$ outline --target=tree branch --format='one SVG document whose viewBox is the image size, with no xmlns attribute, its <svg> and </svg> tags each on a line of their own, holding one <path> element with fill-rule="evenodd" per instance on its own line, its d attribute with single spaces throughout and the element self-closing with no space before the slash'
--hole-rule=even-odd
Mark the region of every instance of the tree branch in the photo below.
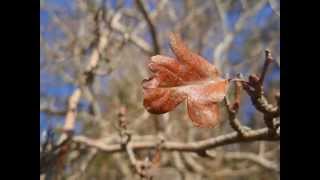
<svg viewBox="0 0 320 180">
<path fill-rule="evenodd" d="M 264 140 L 265 141 L 276 141 L 280 139 L 280 137 L 270 133 L 268 128 L 263 128 L 261 129 L 248 131 L 246 137 L 238 136 L 238 133 L 236 132 L 231 133 L 208 139 L 200 141 L 183 143 L 181 142 L 175 142 L 165 141 L 162 145 L 162 151 L 170 151 L 191 152 L 200 153 L 206 150 L 215 148 L 221 146 L 236 143 L 247 142 L 260 141 Z M 120 152 L 126 150 L 119 144 L 105 144 L 99 140 L 95 140 L 82 136 L 73 136 L 73 142 L 87 145 L 87 146 L 96 148 L 101 151 L 105 152 L 110 153 Z M 132 141 L 130 145 L 133 150 L 137 150 L 148 149 L 156 148 L 158 144 L 156 141 L 143 141 L 145 142 L 135 141 L 137 142 Z"/>
<path fill-rule="evenodd" d="M 160 53 L 160 49 L 157 37 L 157 34 L 155 26 L 152 22 L 144 5 L 142 1 L 141 0 L 137 0 L 134 2 L 136 2 L 138 9 L 142 14 L 145 20 L 146 21 L 149 28 L 150 33 L 152 38 L 153 44 L 153 48 L 154 54 L 158 54 Z"/>
<path fill-rule="evenodd" d="M 126 29 L 126 27 L 122 24 L 120 23 L 120 19 L 122 15 L 122 14 L 119 10 L 113 17 L 111 21 L 111 25 L 110 25 L 112 29 L 121 33 L 124 37 L 135 45 L 143 51 L 148 54 L 153 54 L 152 48 L 150 47 L 148 43 L 143 40 L 145 39 L 143 39 L 138 36 L 134 34 L 129 34 Z"/>
</svg>

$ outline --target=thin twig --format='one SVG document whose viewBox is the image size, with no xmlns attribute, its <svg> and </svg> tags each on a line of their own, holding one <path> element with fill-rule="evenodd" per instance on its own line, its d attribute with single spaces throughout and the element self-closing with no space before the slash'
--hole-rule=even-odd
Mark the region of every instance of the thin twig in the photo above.
<svg viewBox="0 0 320 180">
<path fill-rule="evenodd" d="M 260 84 L 262 85 L 265 78 L 266 73 L 269 66 L 273 61 L 273 57 L 272 59 L 271 54 L 269 50 L 265 50 L 265 60 L 262 72 L 260 76 Z"/>
<path fill-rule="evenodd" d="M 154 54 L 158 54 L 160 53 L 160 49 L 157 37 L 157 34 L 155 26 L 152 22 L 144 5 L 142 1 L 140 0 L 136 0 L 136 3 L 139 10 L 142 14 L 144 18 L 148 25 L 150 33 L 152 38 L 153 44 L 153 48 Z"/>
<path fill-rule="evenodd" d="M 235 81 L 235 99 L 232 105 L 230 103 L 228 97 L 225 97 L 224 100 L 225 105 L 228 112 L 229 119 L 230 125 L 237 133 L 238 131 L 239 136 L 245 137 L 247 135 L 246 133 L 247 129 L 244 127 L 236 116 L 239 109 L 240 103 L 240 97 L 241 85 L 240 81 Z"/>
<path fill-rule="evenodd" d="M 134 34 L 129 34 L 129 33 L 126 28 L 121 22 L 120 24 L 120 20 L 122 16 L 122 15 L 121 11 L 118 11 L 113 17 L 111 21 L 110 27 L 114 30 L 121 33 L 124 37 L 127 40 L 131 42 L 147 54 L 151 55 L 152 54 L 154 53 L 152 49 L 148 43 L 143 40 L 145 39 L 143 39 L 138 36 Z"/>
</svg>

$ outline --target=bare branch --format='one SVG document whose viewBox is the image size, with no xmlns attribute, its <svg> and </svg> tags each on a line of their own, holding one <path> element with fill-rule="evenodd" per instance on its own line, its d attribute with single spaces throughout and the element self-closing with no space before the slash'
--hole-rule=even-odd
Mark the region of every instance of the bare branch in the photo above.
<svg viewBox="0 0 320 180">
<path fill-rule="evenodd" d="M 274 61 L 272 57 L 271 58 L 271 54 L 269 50 L 265 50 L 265 61 L 260 77 L 259 81 L 260 79 L 260 84 L 262 85 L 266 74 L 267 72 L 267 70 L 270 64 Z"/>
<path fill-rule="evenodd" d="M 114 16 L 114 17 L 111 22 L 111 27 L 112 29 L 117 31 L 123 34 L 124 38 L 135 44 L 135 45 L 148 54 L 153 54 L 153 50 L 152 49 L 149 45 L 148 43 L 147 43 L 141 38 L 134 34 L 129 34 L 127 31 L 125 26 L 124 26 L 120 23 L 120 19 L 122 15 L 121 11 L 118 11 Z"/>
<path fill-rule="evenodd" d="M 144 18 L 148 25 L 151 36 L 152 37 L 153 45 L 154 54 L 158 54 L 160 53 L 160 49 L 157 37 L 157 34 L 155 26 L 152 22 L 148 14 L 148 12 L 147 12 L 143 3 L 141 0 L 137 0 L 135 1 L 139 10 L 142 14 Z"/>
<path fill-rule="evenodd" d="M 223 41 L 220 42 L 215 49 L 214 54 L 214 59 L 215 63 L 219 69 L 223 69 L 221 64 L 223 59 L 224 58 L 222 58 L 225 53 L 230 48 L 236 34 L 242 31 L 245 26 L 247 22 L 247 19 L 258 12 L 266 4 L 266 0 L 261 0 L 263 1 L 259 1 L 251 10 L 246 11 L 241 15 L 237 21 L 234 26 L 234 31 L 232 32 L 228 32 L 224 37 Z"/>
<path fill-rule="evenodd" d="M 269 132 L 268 128 L 264 128 L 256 130 L 248 131 L 246 137 L 240 137 L 237 132 L 227 134 L 205 140 L 193 142 L 184 143 L 180 142 L 175 142 L 165 141 L 162 145 L 162 150 L 167 151 L 193 152 L 200 153 L 206 150 L 215 148 L 221 146 L 236 143 L 246 142 L 261 141 L 277 141 L 280 137 L 274 135 Z M 90 147 L 94 147 L 104 152 L 112 153 L 116 152 L 120 152 L 124 150 L 120 144 L 105 144 L 97 140 L 93 140 L 83 136 L 73 136 L 73 142 L 77 143 L 81 143 L 86 145 Z M 149 149 L 155 148 L 158 144 L 154 141 L 135 142 L 133 140 L 131 144 L 132 149 L 136 150 Z"/>
<path fill-rule="evenodd" d="M 240 121 L 239 120 L 236 116 L 239 109 L 240 103 L 240 95 L 241 85 L 240 81 L 236 81 L 235 84 L 235 100 L 232 105 L 230 103 L 228 97 L 225 97 L 224 100 L 225 105 L 228 112 L 229 119 L 230 125 L 240 136 L 244 136 L 248 135 L 246 133 L 247 130 L 248 132 L 249 128 L 242 126 Z"/>
<path fill-rule="evenodd" d="M 49 115 L 62 116 L 66 115 L 67 112 L 64 110 L 60 110 L 47 107 L 40 107 L 40 112 L 41 112 L 45 113 Z"/>
</svg>

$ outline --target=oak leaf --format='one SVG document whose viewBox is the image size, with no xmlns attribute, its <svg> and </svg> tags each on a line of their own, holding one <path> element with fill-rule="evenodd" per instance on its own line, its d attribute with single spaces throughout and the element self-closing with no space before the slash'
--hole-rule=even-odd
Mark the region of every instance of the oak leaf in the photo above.
<svg viewBox="0 0 320 180">
<path fill-rule="evenodd" d="M 173 110 L 177 106 L 185 100 L 187 100 L 187 108 L 188 114 L 194 125 L 197 127 L 209 128 L 217 125 L 219 121 L 219 110 L 218 103 L 222 101 L 226 94 L 228 84 L 228 80 L 219 77 L 219 73 L 216 67 L 211 64 L 202 57 L 190 51 L 178 35 L 174 34 L 170 34 L 170 46 L 176 57 L 175 58 L 159 55 L 152 56 L 151 61 L 148 66 L 150 70 L 153 74 L 152 77 L 143 80 L 142 84 L 143 88 L 144 101 L 143 103 L 148 112 L 155 114 L 159 114 L 166 113 Z"/>
</svg>

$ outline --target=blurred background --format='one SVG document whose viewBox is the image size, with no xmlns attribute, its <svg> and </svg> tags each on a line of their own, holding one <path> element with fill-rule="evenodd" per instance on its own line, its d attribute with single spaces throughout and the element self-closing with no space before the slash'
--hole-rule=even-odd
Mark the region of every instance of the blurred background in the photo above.
<svg viewBox="0 0 320 180">
<path fill-rule="evenodd" d="M 141 82 L 150 75 L 147 65 L 152 55 L 160 54 L 174 57 L 169 48 L 169 32 L 178 32 L 190 48 L 215 65 L 221 72 L 223 77 L 233 77 L 240 72 L 246 79 L 250 73 L 259 74 L 263 66 L 265 49 L 269 49 L 276 61 L 269 68 L 264 86 L 266 96 L 270 103 L 275 103 L 274 94 L 280 90 L 280 1 L 274 0 L 129 0 L 41 0 L 40 15 L 40 154 L 44 154 L 57 145 L 65 133 L 62 128 L 73 129 L 75 137 L 84 137 L 111 144 L 121 141 L 119 121 L 125 121 L 126 129 L 132 133 L 132 138 L 141 141 L 155 139 L 160 136 L 167 140 L 187 142 L 207 139 L 234 131 L 227 121 L 227 113 L 222 113 L 222 123 L 215 129 L 198 129 L 193 126 L 187 115 L 185 105 L 181 105 L 172 112 L 162 115 L 151 115 L 144 109 Z M 238 180 L 242 179 L 257 180 L 279 179 L 279 172 L 264 167 L 245 159 L 223 158 L 226 152 L 240 152 L 262 157 L 269 162 L 279 165 L 279 157 L 280 143 L 258 141 L 244 144 L 237 143 L 221 147 L 215 148 L 216 158 L 212 159 L 200 157 L 191 153 L 173 152 L 163 152 L 161 156 L 161 164 L 155 179 L 223 179 Z M 126 153 L 104 153 L 95 148 L 84 146 L 79 143 L 71 143 L 60 165 L 57 160 L 41 162 L 42 179 L 86 179 L 90 180 L 109 179 L 140 179 L 131 166 Z M 253 107 L 247 94 L 242 92 L 240 110 L 237 116 L 244 125 L 257 129 L 265 126 L 261 114 Z M 150 151 L 135 151 L 137 158 L 144 159 Z M 61 159 L 61 153 L 56 157 L 50 159 Z"/>
</svg>

